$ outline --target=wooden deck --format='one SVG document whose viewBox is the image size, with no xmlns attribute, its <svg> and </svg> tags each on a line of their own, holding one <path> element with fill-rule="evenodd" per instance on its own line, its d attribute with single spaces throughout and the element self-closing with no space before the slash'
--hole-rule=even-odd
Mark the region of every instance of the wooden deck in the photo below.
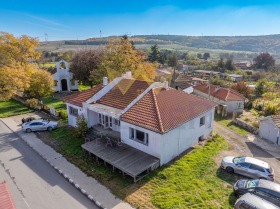
<svg viewBox="0 0 280 209">
<path fill-rule="evenodd" d="M 113 170 L 118 169 L 122 171 L 123 175 L 128 175 L 132 177 L 135 182 L 139 180 L 145 176 L 150 170 L 153 170 L 159 166 L 159 159 L 155 157 L 138 150 L 123 143 L 121 146 L 116 145 L 112 146 L 108 145 L 106 146 L 107 141 L 103 139 L 98 141 L 94 140 L 95 141 L 88 142 L 82 145 L 83 150 L 84 149 L 97 158 L 95 159 L 102 159 L 106 165 L 107 163 L 113 166 Z"/>
</svg>

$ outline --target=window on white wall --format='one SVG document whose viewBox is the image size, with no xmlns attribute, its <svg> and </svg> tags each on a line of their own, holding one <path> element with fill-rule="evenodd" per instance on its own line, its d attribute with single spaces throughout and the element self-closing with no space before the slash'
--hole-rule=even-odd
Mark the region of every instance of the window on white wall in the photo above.
<svg viewBox="0 0 280 209">
<path fill-rule="evenodd" d="M 73 107 L 69 106 L 69 114 L 74 116 L 78 116 L 78 109 Z"/>
<path fill-rule="evenodd" d="M 200 126 L 206 125 L 205 124 L 205 116 L 204 116 L 200 118 Z"/>
<path fill-rule="evenodd" d="M 118 126 L 120 126 L 120 121 L 118 119 L 114 119 L 114 124 Z"/>
<path fill-rule="evenodd" d="M 142 131 L 136 129 L 130 128 L 129 129 L 129 138 L 136 141 L 141 143 L 145 145 L 148 145 L 149 141 L 149 137 L 148 133 L 146 133 Z"/>
</svg>

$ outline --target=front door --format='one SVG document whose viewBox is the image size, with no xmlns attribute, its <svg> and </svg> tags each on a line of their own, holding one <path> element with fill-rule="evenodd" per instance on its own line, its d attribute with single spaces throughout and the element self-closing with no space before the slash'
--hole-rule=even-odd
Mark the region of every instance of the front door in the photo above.
<svg viewBox="0 0 280 209">
<path fill-rule="evenodd" d="M 66 79 L 62 79 L 61 82 L 61 90 L 63 91 L 67 91 L 68 89 L 67 84 L 67 80 Z"/>
</svg>

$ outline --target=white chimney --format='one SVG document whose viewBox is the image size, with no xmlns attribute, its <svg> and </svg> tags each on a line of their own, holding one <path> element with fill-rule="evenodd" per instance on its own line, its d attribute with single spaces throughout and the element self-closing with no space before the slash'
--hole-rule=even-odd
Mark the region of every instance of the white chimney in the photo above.
<svg viewBox="0 0 280 209">
<path fill-rule="evenodd" d="M 103 77 L 103 86 L 106 86 L 108 83 L 108 78 L 107 77 Z"/>
<path fill-rule="evenodd" d="M 168 90 L 169 87 L 168 82 L 169 81 L 165 81 L 163 84 L 163 88 L 166 90 Z"/>
<path fill-rule="evenodd" d="M 215 92 L 217 92 L 220 88 L 220 86 L 215 86 Z"/>
<path fill-rule="evenodd" d="M 126 76 L 132 78 L 132 74 L 131 71 L 127 71 L 129 72 L 126 72 Z"/>
</svg>

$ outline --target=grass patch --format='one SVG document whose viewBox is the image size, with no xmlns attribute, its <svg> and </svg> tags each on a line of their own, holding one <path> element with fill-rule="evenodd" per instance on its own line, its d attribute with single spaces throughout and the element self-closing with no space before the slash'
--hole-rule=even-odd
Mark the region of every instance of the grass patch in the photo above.
<svg viewBox="0 0 280 209">
<path fill-rule="evenodd" d="M 58 98 L 54 98 L 50 95 L 42 98 L 43 104 L 49 106 L 47 107 L 51 107 L 55 108 L 55 109 L 58 114 L 60 111 L 62 116 L 63 114 L 63 118 L 62 121 L 67 122 L 68 118 L 67 117 L 67 110 L 66 103 L 65 103 L 59 99 Z"/>
<path fill-rule="evenodd" d="M 47 68 L 52 67 L 56 67 L 56 62 L 49 62 L 45 63 L 40 63 L 39 66 L 41 68 Z"/>
<path fill-rule="evenodd" d="M 224 118 L 219 115 L 215 115 L 215 121 L 219 123 L 221 125 L 227 128 L 228 128 L 238 134 L 242 136 L 245 136 L 249 134 L 249 132 L 245 129 L 233 123 L 231 119 L 229 118 Z"/>
<path fill-rule="evenodd" d="M 229 174 L 219 169 L 213 158 L 221 151 L 228 148 L 228 143 L 220 136 L 216 135 L 208 144 L 203 147 L 198 148 L 191 153 L 184 156 L 172 165 L 158 173 L 153 181 L 155 181 L 154 188 L 151 194 L 153 204 L 159 208 L 167 209 L 172 208 L 232 208 L 236 198 L 232 194 L 232 185 L 223 179 Z"/>
<path fill-rule="evenodd" d="M 88 85 L 79 84 L 78 87 L 80 91 L 86 90 L 92 88 L 90 87 L 92 86 Z"/>
<path fill-rule="evenodd" d="M 232 208 L 236 199 L 232 192 L 232 185 L 238 178 L 236 175 L 228 174 L 224 171 L 219 169 L 214 159 L 219 152 L 229 148 L 229 144 L 221 137 L 217 135 L 204 146 L 198 148 L 182 157 L 173 164 L 162 167 L 151 173 L 145 178 L 134 184 L 132 180 L 127 177 L 123 178 L 119 172 L 113 172 L 110 166 L 106 167 L 103 163 L 98 164 L 84 152 L 81 146 L 85 140 L 75 137 L 75 129 L 65 126 L 57 129 L 52 132 L 43 132 L 39 135 L 51 136 L 51 141 L 44 141 L 60 153 L 70 162 L 77 166 L 88 175 L 93 177 L 111 190 L 118 197 L 127 201 L 137 208 L 202 208 Z"/>
<path fill-rule="evenodd" d="M 0 118 L 3 118 L 17 115 L 24 114 L 32 112 L 32 110 L 29 110 L 28 107 L 27 107 L 21 103 L 15 100 L 11 99 L 12 100 L 1 102 L 0 103 Z"/>
</svg>

